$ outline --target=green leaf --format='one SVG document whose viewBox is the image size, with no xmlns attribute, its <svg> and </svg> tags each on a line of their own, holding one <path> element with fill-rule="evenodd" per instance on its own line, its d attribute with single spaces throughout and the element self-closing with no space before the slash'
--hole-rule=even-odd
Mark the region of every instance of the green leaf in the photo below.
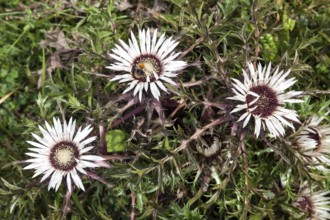
<svg viewBox="0 0 330 220">
<path fill-rule="evenodd" d="M 127 146 L 125 142 L 127 140 L 127 136 L 128 136 L 126 132 L 122 130 L 116 129 L 114 130 L 108 131 L 106 135 L 107 151 L 108 152 L 117 152 L 124 151 L 127 147 Z"/>
<path fill-rule="evenodd" d="M 83 208 L 81 203 L 80 202 L 78 197 L 74 194 L 73 193 L 72 198 L 75 204 L 78 208 L 81 213 L 86 216 L 87 216 L 86 212 L 84 210 L 84 208 Z"/>
<path fill-rule="evenodd" d="M 140 212 L 143 210 L 143 197 L 141 193 L 137 193 L 136 195 L 137 207 Z"/>
<path fill-rule="evenodd" d="M 7 188 L 11 190 L 20 190 L 21 188 L 12 184 L 11 184 L 5 180 L 6 179 L 1 178 L 2 181 Z"/>
</svg>

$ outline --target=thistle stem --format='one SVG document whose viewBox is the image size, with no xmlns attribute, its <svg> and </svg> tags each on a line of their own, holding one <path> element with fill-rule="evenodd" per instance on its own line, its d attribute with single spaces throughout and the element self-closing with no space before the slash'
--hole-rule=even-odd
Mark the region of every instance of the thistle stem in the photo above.
<svg viewBox="0 0 330 220">
<path fill-rule="evenodd" d="M 71 191 L 67 190 L 66 194 L 63 201 L 62 210 L 62 219 L 66 219 L 64 218 L 66 217 L 68 213 L 70 208 L 69 206 L 69 202 L 72 195 L 72 193 L 75 187 L 73 185 L 73 187 Z"/>
<path fill-rule="evenodd" d="M 211 128 L 215 126 L 229 121 L 233 119 L 231 116 L 232 115 L 225 115 L 215 120 L 209 124 L 200 129 L 196 129 L 198 130 L 188 139 L 183 141 L 181 145 L 172 152 L 175 154 L 184 149 L 185 149 L 188 143 L 197 138 L 205 132 L 206 130 Z"/>
<path fill-rule="evenodd" d="M 132 208 L 130 218 L 130 220 L 134 220 L 135 218 L 135 214 L 136 200 L 135 193 L 133 192 L 131 192 L 131 200 Z"/>
<path fill-rule="evenodd" d="M 145 109 L 145 106 L 141 106 L 137 108 L 125 115 L 121 118 L 116 120 L 116 121 L 111 124 L 110 128 L 112 129 L 116 127 L 122 123 L 126 121 L 124 120 L 126 120 L 134 115 L 139 113 Z"/>
<path fill-rule="evenodd" d="M 255 51 L 255 58 L 253 63 L 255 68 L 256 68 L 257 62 L 258 56 L 259 58 L 260 48 L 259 43 L 260 33 L 258 25 L 257 14 L 258 7 L 257 9 L 256 7 L 256 3 L 254 0 L 251 7 L 252 21 L 253 24 L 255 29 L 254 31 Z"/>
<path fill-rule="evenodd" d="M 249 206 L 248 196 L 249 192 L 248 181 L 248 170 L 249 168 L 247 154 L 246 147 L 244 142 L 245 136 L 245 132 L 243 131 L 240 136 L 240 147 L 242 152 L 243 160 L 244 166 L 243 164 L 244 174 L 244 211 L 243 209 L 244 216 L 247 216 L 247 210 Z"/>
</svg>

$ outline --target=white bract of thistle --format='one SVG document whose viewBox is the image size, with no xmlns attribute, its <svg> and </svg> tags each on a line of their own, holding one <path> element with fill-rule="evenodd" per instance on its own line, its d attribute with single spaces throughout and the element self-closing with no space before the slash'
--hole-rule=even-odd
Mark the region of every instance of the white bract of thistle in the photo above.
<svg viewBox="0 0 330 220">
<path fill-rule="evenodd" d="M 329 207 L 330 201 L 329 197 L 325 197 L 330 193 L 330 191 L 321 191 L 313 192 L 315 187 L 313 185 L 312 189 L 308 187 L 302 189 L 300 193 L 298 194 L 296 199 L 293 203 L 293 205 L 303 211 L 306 216 L 307 214 L 307 219 L 310 220 L 323 220 L 330 219 L 330 212 L 329 214 L 330 209 Z M 304 215 L 301 214 L 297 214 L 293 217 L 300 218 Z"/>
<path fill-rule="evenodd" d="M 85 138 L 89 135 L 93 128 L 89 125 L 83 129 L 81 127 L 76 131 L 76 121 L 71 118 L 68 124 L 64 120 L 63 128 L 59 119 L 53 118 L 53 127 L 46 122 L 45 121 L 46 129 L 40 126 L 38 126 L 43 136 L 43 138 L 33 133 L 31 134 L 38 142 L 31 141 L 27 141 L 32 147 L 27 149 L 31 152 L 25 153 L 32 158 L 25 161 L 31 164 L 23 169 L 35 169 L 35 173 L 33 177 L 43 174 L 40 183 L 49 177 L 50 179 L 48 189 L 54 188 L 57 191 L 62 181 L 63 177 L 66 177 L 67 186 L 70 193 L 72 189 L 72 180 L 77 187 L 83 190 L 85 190 L 77 171 L 86 175 L 85 168 L 90 168 L 99 167 L 99 165 L 94 162 L 104 160 L 102 157 L 93 155 L 83 155 L 87 152 L 91 150 L 94 146 L 87 146 L 96 139 L 96 136 Z"/>
<path fill-rule="evenodd" d="M 129 45 L 120 39 L 119 41 L 121 45 L 116 44 L 112 52 L 112 53 L 108 55 L 117 61 L 106 68 L 116 71 L 128 72 L 127 74 L 117 75 L 110 81 L 119 81 L 119 83 L 129 82 L 129 86 L 125 89 L 123 93 L 126 93 L 133 90 L 133 96 L 139 95 L 138 96 L 141 103 L 143 95 L 143 89 L 147 94 L 149 90 L 155 99 L 159 100 L 161 90 L 167 93 L 169 91 L 164 84 L 164 82 L 174 85 L 177 84 L 171 79 L 177 77 L 177 72 L 185 68 L 187 64 L 185 61 L 180 61 L 174 60 L 180 55 L 180 51 L 176 53 L 173 51 L 179 42 L 172 40 L 172 37 L 166 39 L 164 34 L 157 40 L 157 28 L 151 37 L 150 29 L 145 30 L 139 30 L 138 40 L 131 31 L 131 39 L 129 39 Z"/>
<path fill-rule="evenodd" d="M 326 167 L 330 167 L 330 161 L 329 157 L 330 153 L 330 125 L 320 125 L 324 118 L 322 117 L 312 116 L 307 124 L 307 125 L 301 127 L 296 134 L 296 138 L 293 144 L 294 148 L 303 156 L 303 160 L 308 164 L 323 172 L 327 173 L 330 171 Z"/>
<path fill-rule="evenodd" d="M 246 127 L 252 116 L 255 121 L 255 126 L 254 133 L 258 138 L 261 128 L 265 130 L 266 128 L 274 137 L 284 136 L 285 130 L 283 125 L 291 127 L 294 131 L 294 127 L 291 122 L 293 121 L 299 123 L 298 117 L 296 111 L 284 108 L 285 103 L 299 103 L 304 101 L 292 98 L 302 93 L 295 91 L 283 92 L 290 87 L 296 82 L 295 78 L 286 79 L 290 72 L 290 70 L 286 71 L 279 71 L 278 67 L 274 72 L 271 67 L 271 63 L 269 63 L 268 67 L 264 67 L 259 63 L 256 70 L 251 62 L 248 65 L 250 75 L 244 69 L 243 71 L 244 83 L 236 79 L 233 79 L 233 91 L 236 95 L 227 99 L 229 99 L 241 102 L 243 104 L 238 104 L 231 113 L 244 111 L 238 120 L 239 121 L 243 121 L 243 127 Z"/>
<path fill-rule="evenodd" d="M 201 136 L 200 141 L 201 143 L 196 145 L 196 148 L 198 152 L 206 158 L 211 157 L 217 154 L 221 151 L 221 147 L 222 143 L 220 141 L 218 137 L 209 135 L 207 133 L 204 138 L 202 137 Z M 208 141 L 203 140 L 206 139 L 212 139 Z M 212 143 L 207 143 L 210 142 Z"/>
</svg>

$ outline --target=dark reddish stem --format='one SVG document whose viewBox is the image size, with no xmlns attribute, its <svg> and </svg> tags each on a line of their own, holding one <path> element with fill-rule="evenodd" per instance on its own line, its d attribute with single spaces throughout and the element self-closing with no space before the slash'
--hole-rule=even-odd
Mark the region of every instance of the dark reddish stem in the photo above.
<svg viewBox="0 0 330 220">
<path fill-rule="evenodd" d="M 246 147 L 244 142 L 245 136 L 245 132 L 243 131 L 240 135 L 240 147 L 242 152 L 243 160 L 243 166 L 245 179 L 244 182 L 244 213 L 246 213 L 248 209 L 249 204 L 248 197 L 248 189 L 249 191 L 248 184 L 248 161 Z"/>
<path fill-rule="evenodd" d="M 116 127 L 122 123 L 129 118 L 139 113 L 145 109 L 145 106 L 141 106 L 137 108 L 125 115 L 121 118 L 116 120 L 116 121 L 111 124 L 110 128 L 112 129 Z"/>
<path fill-rule="evenodd" d="M 255 68 L 256 68 L 257 62 L 258 57 L 260 52 L 260 48 L 259 43 L 260 33 L 258 25 L 257 14 L 256 2 L 254 0 L 251 7 L 252 20 L 255 30 L 254 29 L 255 39 L 255 58 L 253 63 Z"/>
<path fill-rule="evenodd" d="M 173 154 L 175 154 L 186 148 L 186 147 L 188 144 L 188 143 L 197 138 L 201 135 L 207 130 L 223 123 L 233 120 L 232 116 L 230 115 L 225 115 L 215 120 L 201 128 L 196 130 L 194 134 L 189 138 L 183 141 L 180 146 L 172 151 Z"/>
<path fill-rule="evenodd" d="M 134 220 L 135 218 L 135 214 L 136 200 L 135 193 L 133 192 L 131 192 L 131 200 L 132 208 L 131 213 L 130 220 Z"/>
<path fill-rule="evenodd" d="M 62 214 L 63 220 L 67 215 L 68 213 L 70 208 L 69 206 L 69 202 L 72 195 L 73 189 L 74 191 L 75 186 L 73 186 L 71 191 L 71 193 L 68 189 L 67 192 L 64 198 L 62 209 Z"/>
<path fill-rule="evenodd" d="M 99 147 L 101 155 L 102 154 L 106 154 L 107 152 L 107 146 L 105 136 L 105 129 L 103 125 L 100 125 L 99 128 L 99 132 L 100 142 Z"/>
<path fill-rule="evenodd" d="M 106 180 L 95 173 L 91 172 L 87 172 L 87 175 L 91 178 L 96 180 L 102 183 L 108 187 L 112 187 L 113 185 L 107 182 Z"/>
</svg>

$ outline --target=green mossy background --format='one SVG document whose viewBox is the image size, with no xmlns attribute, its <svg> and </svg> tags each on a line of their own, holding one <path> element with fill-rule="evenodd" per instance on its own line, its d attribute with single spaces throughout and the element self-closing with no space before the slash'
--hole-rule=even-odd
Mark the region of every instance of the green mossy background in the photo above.
<svg viewBox="0 0 330 220">
<path fill-rule="evenodd" d="M 313 114 L 323 115 L 329 110 L 330 66 L 330 3 L 326 0 L 301 0 L 283 1 L 254 0 L 190 1 L 186 0 L 92 1 L 23 1 L 0 1 L 0 219 L 125 219 L 129 219 L 133 210 L 137 219 L 294 219 L 291 214 L 298 210 L 290 205 L 300 186 L 306 180 L 314 183 L 321 189 L 329 190 L 329 176 L 322 176 L 317 173 L 309 173 L 284 144 L 268 138 L 267 142 L 253 137 L 251 127 L 245 140 L 249 165 L 248 182 L 248 195 L 243 194 L 245 188 L 242 155 L 238 152 L 239 139 L 231 134 L 233 122 L 224 123 L 220 126 L 213 127 L 212 132 L 220 134 L 223 141 L 231 142 L 225 153 L 230 152 L 232 158 L 224 163 L 215 160 L 209 161 L 197 155 L 194 147 L 199 140 L 184 145 L 184 141 L 224 114 L 224 110 L 216 107 L 214 103 L 223 103 L 231 93 L 227 88 L 232 77 L 241 79 L 241 69 L 246 67 L 248 61 L 275 64 L 284 69 L 291 69 L 291 75 L 298 79 L 293 89 L 306 92 L 305 103 L 288 106 L 298 111 L 302 122 Z M 117 99 L 126 86 L 108 81 L 116 74 L 105 68 L 113 62 L 107 55 L 120 39 L 127 40 L 131 31 L 137 33 L 138 28 L 154 28 L 181 41 L 176 51 L 183 51 L 183 59 L 190 64 L 177 80 L 181 84 L 180 88 L 171 88 L 172 94 L 162 96 L 165 126 L 158 121 L 158 115 L 147 108 L 124 121 L 115 128 L 119 132 L 112 132 L 112 123 L 140 107 L 138 103 L 125 110 L 126 101 Z M 39 183 L 40 178 L 32 179 L 33 171 L 23 169 L 28 145 L 25 141 L 32 140 L 31 132 L 37 132 L 37 125 L 41 125 L 55 117 L 68 119 L 73 116 L 82 125 L 89 123 L 94 127 L 93 135 L 97 135 L 101 125 L 106 129 L 109 168 L 99 168 L 94 170 L 107 184 L 88 178 L 82 178 L 87 192 L 75 190 L 68 203 L 69 213 L 64 212 L 65 182 L 58 192 L 47 191 L 47 181 Z M 96 155 L 104 145 L 99 139 L 94 145 Z M 112 148 L 112 140 L 123 141 Z M 136 207 L 132 207 L 132 200 L 135 196 Z M 287 130 L 287 136 L 292 135 L 292 131 Z M 205 101 L 212 102 L 213 106 L 207 105 Z M 249 203 L 244 205 L 246 195 Z M 178 113 L 171 115 L 176 108 Z"/>
</svg>

